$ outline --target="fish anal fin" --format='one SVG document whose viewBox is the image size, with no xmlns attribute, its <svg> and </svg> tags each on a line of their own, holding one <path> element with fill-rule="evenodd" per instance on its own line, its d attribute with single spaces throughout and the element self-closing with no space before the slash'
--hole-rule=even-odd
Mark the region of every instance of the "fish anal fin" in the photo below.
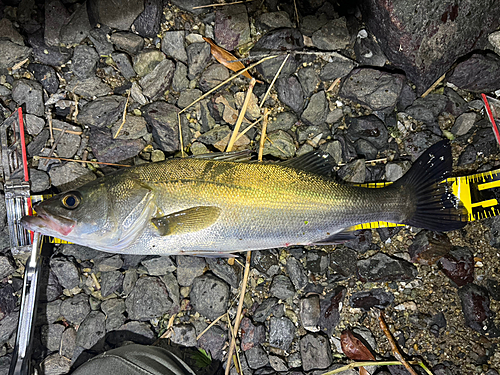
<svg viewBox="0 0 500 375">
<path fill-rule="evenodd" d="M 339 232 L 329 236 L 323 239 L 314 242 L 313 245 L 334 245 L 339 244 L 355 239 L 354 232 L 353 234 L 354 228 L 355 227 L 348 227 L 350 228 L 346 228 Z"/>
<path fill-rule="evenodd" d="M 155 218 L 151 220 L 161 236 L 186 234 L 199 231 L 206 228 L 215 223 L 220 215 L 221 208 L 213 206 L 197 206 L 188 209 L 172 213 L 161 217 Z"/>
</svg>

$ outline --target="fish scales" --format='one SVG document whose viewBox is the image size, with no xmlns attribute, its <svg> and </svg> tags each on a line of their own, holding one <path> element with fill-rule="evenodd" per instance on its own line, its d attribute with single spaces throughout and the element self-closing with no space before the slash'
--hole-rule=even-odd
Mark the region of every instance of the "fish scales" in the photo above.
<svg viewBox="0 0 500 375">
<path fill-rule="evenodd" d="M 438 183 L 449 175 L 451 168 L 450 144 L 444 141 L 433 146 L 418 159 L 406 175 L 392 185 L 377 190 L 340 183 L 319 173 L 313 173 L 319 165 L 302 165 L 304 161 L 318 161 L 305 155 L 293 160 L 294 164 L 232 162 L 200 158 L 170 159 L 162 162 L 146 164 L 122 170 L 40 203 L 36 208 L 37 217 L 23 217 L 22 224 L 28 229 L 105 251 L 134 254 L 179 254 L 218 255 L 238 251 L 264 249 L 283 246 L 338 242 L 347 240 L 349 228 L 357 224 L 375 221 L 403 223 L 433 230 L 443 231 L 461 228 L 466 224 L 467 213 L 445 185 Z"/>
</svg>

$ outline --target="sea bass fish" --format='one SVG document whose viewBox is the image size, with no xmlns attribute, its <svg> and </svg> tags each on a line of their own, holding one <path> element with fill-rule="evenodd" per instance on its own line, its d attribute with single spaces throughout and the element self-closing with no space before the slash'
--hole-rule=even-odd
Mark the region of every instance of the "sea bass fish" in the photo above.
<svg viewBox="0 0 500 375">
<path fill-rule="evenodd" d="M 437 231 L 447 231 L 463 227 L 467 221 L 467 212 L 445 183 L 439 183 L 450 176 L 452 164 L 450 143 L 445 140 L 434 145 L 424 152 L 403 177 L 385 188 L 366 188 L 338 182 L 325 175 L 325 155 L 315 152 L 281 163 L 236 162 L 211 158 L 178 158 L 126 168 L 91 182 L 75 190 L 62 193 L 38 204 L 35 208 L 38 216 L 27 216 L 22 219 L 23 226 L 30 230 L 100 250 L 117 253 L 167 255 L 221 255 L 239 251 L 265 249 L 295 245 L 330 244 L 342 242 L 350 238 L 352 227 L 357 224 L 378 221 L 401 223 Z"/>
</svg>

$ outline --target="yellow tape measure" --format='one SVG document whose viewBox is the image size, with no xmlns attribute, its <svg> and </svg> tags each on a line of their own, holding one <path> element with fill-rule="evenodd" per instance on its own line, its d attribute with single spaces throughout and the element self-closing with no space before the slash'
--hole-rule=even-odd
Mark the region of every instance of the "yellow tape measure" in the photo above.
<svg viewBox="0 0 500 375">
<path fill-rule="evenodd" d="M 496 196 L 500 197 L 500 169 L 467 176 L 448 178 L 446 181 L 452 188 L 453 193 L 460 199 L 467 210 L 469 214 L 469 221 L 479 220 L 500 215 L 500 203 Z M 355 230 L 366 229 L 371 229 L 389 227 L 406 226 L 403 224 L 398 224 L 380 221 L 355 225 Z M 391 182 L 385 182 L 381 183 L 367 183 L 358 185 L 370 188 L 380 188 L 391 184 Z M 42 196 L 32 196 L 33 203 L 49 198 L 49 195 Z M 49 242 L 54 243 L 70 243 L 56 238 L 50 238 Z"/>
<path fill-rule="evenodd" d="M 500 215 L 500 203 L 496 196 L 500 197 L 500 188 L 497 192 L 495 189 L 500 187 L 500 169 L 467 176 L 447 178 L 446 182 L 451 186 L 453 192 L 462 202 L 469 214 L 468 221 L 474 221 Z M 375 222 L 360 224 L 353 227 L 357 230 L 362 229 L 370 229 L 388 227 L 404 226 L 404 224 L 397 224 L 379 221 Z M 371 188 L 378 188 L 386 186 L 392 183 L 384 182 L 386 183 L 372 183 L 360 184 L 360 186 Z"/>
</svg>

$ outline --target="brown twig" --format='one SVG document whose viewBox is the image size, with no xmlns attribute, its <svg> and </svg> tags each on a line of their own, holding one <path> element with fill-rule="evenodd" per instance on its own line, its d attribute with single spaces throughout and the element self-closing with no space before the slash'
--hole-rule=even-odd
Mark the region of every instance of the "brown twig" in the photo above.
<svg viewBox="0 0 500 375">
<path fill-rule="evenodd" d="M 56 160 L 67 161 L 83 163 L 99 164 L 112 166 L 123 167 L 133 167 L 130 165 L 125 165 L 112 163 L 93 161 L 89 161 L 73 159 L 56 157 L 35 156 L 34 156 L 34 159 L 51 159 Z"/>
<path fill-rule="evenodd" d="M 124 108 L 122 117 L 122 121 L 118 129 L 113 137 L 113 139 L 116 139 L 123 127 L 126 121 L 127 108 L 128 106 L 131 90 L 128 90 L 128 94 L 126 102 Z"/>
<path fill-rule="evenodd" d="M 51 111 L 49 109 L 49 111 L 45 113 L 47 113 L 47 118 L 49 126 L 50 139 L 50 143 L 53 144 L 54 140 L 53 130 L 52 115 Z"/>
<path fill-rule="evenodd" d="M 213 326 L 223 317 L 227 314 L 225 313 L 223 314 L 217 318 L 211 323 L 197 336 L 196 340 L 198 340 Z"/>
<path fill-rule="evenodd" d="M 201 9 L 203 8 L 216 7 L 229 5 L 233 5 L 243 3 L 251 2 L 254 0 L 247 0 L 245 1 L 238 1 L 230 3 L 213 4 L 198 6 L 192 8 L 192 10 Z"/>
<path fill-rule="evenodd" d="M 338 85 L 341 80 L 341 77 L 337 77 L 326 91 L 327 92 L 331 91 Z"/>
<path fill-rule="evenodd" d="M 66 133 L 71 134 L 80 135 L 84 133 L 82 132 L 74 131 L 57 128 L 52 127 L 52 130 L 59 131 L 63 131 L 65 130 Z"/>
<path fill-rule="evenodd" d="M 27 58 L 17 63 L 13 66 L 12 65 L 11 71 L 13 71 L 17 70 L 22 67 L 25 63 L 29 61 L 29 58 Z"/>
<path fill-rule="evenodd" d="M 418 375 L 408 362 L 404 358 L 399 350 L 395 341 L 385 321 L 383 312 L 379 310 L 378 315 L 379 324 L 389 343 L 393 354 L 396 359 L 401 362 L 411 375 Z"/>
<path fill-rule="evenodd" d="M 260 162 L 262 161 L 264 145 L 265 143 L 267 129 L 268 117 L 268 108 L 264 108 L 264 117 L 261 134 L 258 156 L 258 161 Z"/>
<path fill-rule="evenodd" d="M 251 124 L 246 127 L 242 132 L 240 132 L 236 138 L 235 142 L 236 142 L 247 132 L 263 119 L 263 117 L 259 117 L 258 119 Z"/>
<path fill-rule="evenodd" d="M 275 75 L 266 92 L 259 106 L 261 109 L 265 101 L 266 101 L 271 89 L 273 86 L 276 80 L 283 68 L 290 55 L 291 54 L 287 54 L 287 55 L 280 66 Z"/>
<path fill-rule="evenodd" d="M 242 371 L 241 370 L 241 363 L 239 355 L 238 350 L 236 350 L 235 355 L 233 355 L 233 360 L 235 364 L 236 372 L 239 374 L 243 375 Z M 236 341 L 236 335 L 231 324 L 231 320 L 228 312 L 226 312 L 227 317 L 228 321 L 229 330 L 231 335 L 232 340 Z M 236 358 L 235 360 L 234 358 L 235 356 Z"/>
<path fill-rule="evenodd" d="M 249 85 L 245 99 L 242 106 L 237 120 L 234 129 L 227 146 L 226 152 L 230 152 L 236 140 L 237 135 L 238 135 L 241 124 L 245 116 L 247 110 L 248 104 L 251 98 L 252 92 L 256 82 L 255 78 L 252 78 Z"/>
<path fill-rule="evenodd" d="M 230 370 L 230 366 L 232 354 L 235 348 L 235 338 L 238 331 L 241 319 L 241 316 L 244 300 L 249 274 L 250 268 L 251 255 L 251 251 L 247 251 L 244 275 L 242 282 L 241 292 L 236 316 L 235 320 L 234 329 L 230 331 L 232 331 L 233 335 L 230 345 L 228 355 L 228 359 L 225 371 L 225 375 L 228 375 Z"/>
<path fill-rule="evenodd" d="M 421 96 L 423 98 L 425 97 L 430 93 L 443 81 L 446 76 L 447 72 L 446 72 L 434 82 Z"/>
<path fill-rule="evenodd" d="M 297 8 L 296 4 L 296 0 L 293 1 L 294 5 L 295 12 L 297 25 L 296 26 L 298 29 L 299 25 L 299 17 Z"/>
</svg>

